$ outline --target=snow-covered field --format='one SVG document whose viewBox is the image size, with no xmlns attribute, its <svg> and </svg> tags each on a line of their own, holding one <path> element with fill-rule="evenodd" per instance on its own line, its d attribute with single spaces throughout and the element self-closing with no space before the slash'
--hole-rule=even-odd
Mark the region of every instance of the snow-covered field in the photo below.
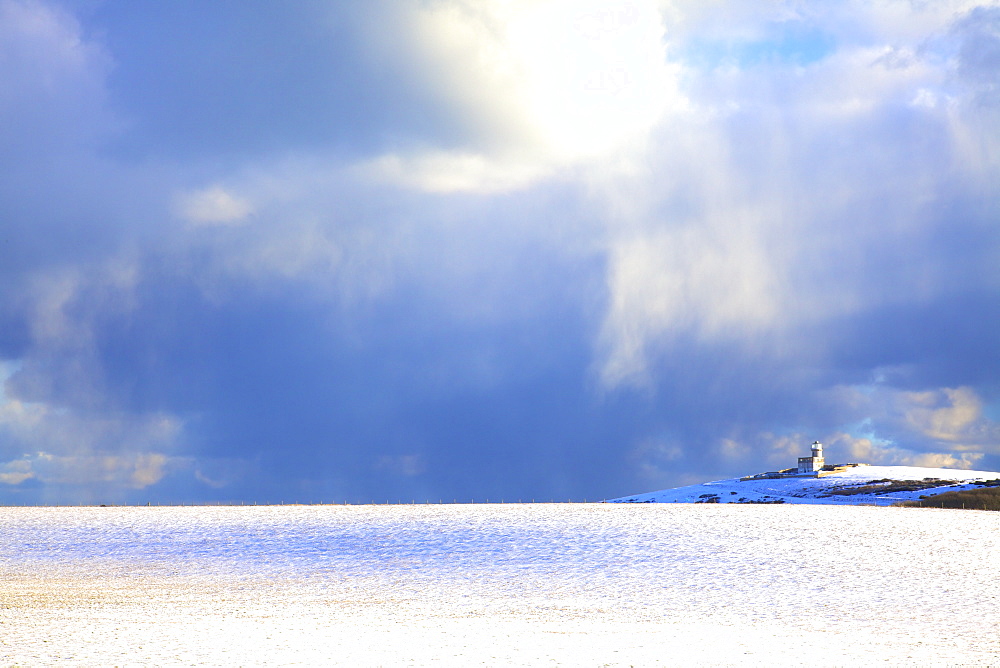
<svg viewBox="0 0 1000 668">
<path fill-rule="evenodd" d="M 995 665 L 1000 663 L 1000 513 L 856 506 L 641 504 L 512 504 L 501 505 L 53 508 L 0 508 L 0 665 L 446 665 L 648 666 L 653 665 Z"/>
<path fill-rule="evenodd" d="M 862 505 L 888 505 L 945 492 L 976 488 L 972 481 L 995 480 L 1000 478 L 1000 472 L 900 466 L 859 466 L 822 477 L 793 477 L 773 479 L 743 480 L 736 478 L 640 494 L 609 500 L 613 502 L 648 503 L 751 503 L 774 502 L 799 504 Z M 879 483 L 866 494 L 837 494 L 860 486 L 869 487 L 872 481 L 886 480 L 901 481 L 922 481 L 936 478 L 942 486 L 912 491 L 891 491 L 890 483 Z"/>
</svg>

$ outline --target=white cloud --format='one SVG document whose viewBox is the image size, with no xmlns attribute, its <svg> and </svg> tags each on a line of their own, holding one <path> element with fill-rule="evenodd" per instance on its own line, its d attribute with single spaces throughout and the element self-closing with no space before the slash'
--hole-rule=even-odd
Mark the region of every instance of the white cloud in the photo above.
<svg viewBox="0 0 1000 668">
<path fill-rule="evenodd" d="M 132 415 L 111 411 L 85 411 L 42 402 L 25 402 L 8 397 L 0 407 L 0 430 L 4 433 L 7 443 L 16 444 L 26 450 L 45 450 L 59 456 L 90 456 L 86 453 L 103 452 L 132 451 L 136 455 L 158 448 L 175 447 L 184 425 L 178 418 L 165 414 Z"/>
<path fill-rule="evenodd" d="M 364 175 L 432 193 L 445 193 L 471 191 L 485 194 L 507 192 L 527 186 L 539 178 L 551 175 L 554 167 L 533 161 L 509 160 L 500 160 L 478 153 L 435 151 L 409 155 L 387 155 L 363 164 L 356 168 L 359 174 Z"/>
<path fill-rule="evenodd" d="M 34 362 L 27 363 L 7 361 L 0 365 L 0 435 L 7 450 L 14 447 L 34 453 L 0 464 L 0 483 L 17 485 L 31 478 L 45 484 L 96 485 L 108 483 L 140 489 L 157 483 L 170 468 L 186 461 L 161 452 L 176 446 L 183 426 L 178 418 L 162 413 L 134 415 L 118 411 L 89 409 L 41 401 L 24 401 L 14 396 L 13 388 L 24 385 L 33 390 L 54 380 L 50 378 L 25 382 L 21 376 L 37 373 Z"/>
<path fill-rule="evenodd" d="M 907 426 L 927 438 L 940 442 L 950 442 L 963 449 L 986 447 L 1000 452 L 1000 425 L 993 422 L 983 416 L 983 402 L 971 387 L 943 388 L 933 391 L 900 393 L 896 399 Z"/>
<path fill-rule="evenodd" d="M 879 465 L 891 465 L 936 468 L 973 469 L 985 455 L 981 453 L 917 452 L 891 444 L 863 437 L 856 437 L 843 433 L 838 433 L 831 438 L 828 445 L 835 447 L 842 453 L 846 453 L 849 461 Z"/>
<path fill-rule="evenodd" d="M 219 186 L 213 186 L 205 189 L 183 194 L 178 197 L 176 203 L 178 214 L 185 219 L 192 223 L 206 225 L 226 225 L 239 224 L 255 210 L 252 204 L 246 199 L 238 197 Z"/>
<path fill-rule="evenodd" d="M 955 59 L 930 47 L 931 40 L 946 34 L 969 3 L 950 3 L 947 8 L 930 8 L 922 3 L 852 6 L 859 14 L 797 2 L 792 19 L 831 33 L 830 52 L 807 64 L 765 61 L 703 69 L 687 63 L 682 80 L 690 112 L 663 116 L 647 149 L 644 166 L 626 177 L 598 179 L 592 189 L 608 223 L 607 308 L 599 339 L 599 373 L 606 387 L 650 383 L 655 377 L 657 354 L 681 336 L 705 342 L 734 341 L 754 354 L 762 345 L 770 354 L 819 360 L 828 353 L 831 337 L 816 335 L 817 327 L 881 308 L 938 299 L 955 285 L 945 277 L 963 271 L 984 287 L 996 286 L 995 266 L 1000 248 L 983 245 L 962 260 L 932 239 L 982 234 L 974 219 L 958 221 L 939 212 L 969 192 L 983 193 L 997 160 L 988 148 L 1000 137 L 958 87 Z M 730 21 L 723 4 L 669 3 L 664 13 L 677 43 L 719 30 L 718 39 L 758 41 L 787 5 L 737 9 L 730 28 L 707 25 L 708 18 Z"/>
<path fill-rule="evenodd" d="M 0 464 L 0 484 L 13 485 L 18 485 L 27 480 L 34 478 L 36 474 L 32 469 L 30 460 L 26 458 Z"/>
<path fill-rule="evenodd" d="M 462 190 L 488 192 L 516 189 L 559 170 L 579 163 L 605 159 L 618 152 L 641 148 L 648 132 L 668 109 L 685 105 L 677 87 L 677 69 L 666 61 L 661 17 L 653 2 L 641 0 L 551 0 L 514 2 L 453 0 L 414 7 L 395 46 L 409 45 L 394 56 L 406 58 L 414 76 L 440 97 L 468 129 L 464 147 L 457 149 L 434 147 L 384 156 L 367 165 L 367 169 L 410 186 L 436 191 Z"/>
<path fill-rule="evenodd" d="M 649 234 L 619 241 L 611 250 L 608 273 L 609 308 L 602 333 L 608 356 L 600 374 L 607 385 L 642 381 L 647 371 L 650 345 L 668 343 L 672 336 L 695 330 L 701 338 L 729 341 L 748 340 L 779 325 L 783 295 L 768 257 L 748 232 L 754 224 L 736 219 L 688 226 L 683 229 Z"/>
<path fill-rule="evenodd" d="M 34 479 L 43 484 L 53 486 L 79 486 L 104 489 L 106 494 L 117 496 L 116 487 L 143 489 L 159 482 L 171 469 L 184 468 L 190 464 L 186 458 L 173 457 L 157 452 L 127 453 L 93 452 L 84 454 L 60 455 L 40 451 L 0 465 L 0 484 L 17 485 L 29 479 Z"/>
<path fill-rule="evenodd" d="M 955 454 L 964 461 L 973 461 L 987 454 L 1000 454 L 1000 424 L 986 416 L 983 411 L 983 401 L 972 387 L 940 388 L 917 392 L 900 390 L 887 385 L 877 384 L 872 386 L 854 387 L 838 387 L 829 393 L 831 403 L 838 406 L 844 415 L 863 417 L 863 422 L 855 429 L 848 430 L 859 443 L 872 443 L 889 449 L 897 459 L 919 457 L 943 450 Z"/>
</svg>

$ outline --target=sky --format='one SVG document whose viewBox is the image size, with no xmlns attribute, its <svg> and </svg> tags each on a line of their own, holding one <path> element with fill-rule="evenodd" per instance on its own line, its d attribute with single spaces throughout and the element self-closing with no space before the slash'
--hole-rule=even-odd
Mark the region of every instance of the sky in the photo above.
<svg viewBox="0 0 1000 668">
<path fill-rule="evenodd" d="M 0 0 L 0 504 L 596 500 L 793 466 L 814 439 L 824 442 L 827 460 L 1000 471 L 1000 2 L 895 0 L 406 0 L 267 2 L 255 0 Z"/>
</svg>

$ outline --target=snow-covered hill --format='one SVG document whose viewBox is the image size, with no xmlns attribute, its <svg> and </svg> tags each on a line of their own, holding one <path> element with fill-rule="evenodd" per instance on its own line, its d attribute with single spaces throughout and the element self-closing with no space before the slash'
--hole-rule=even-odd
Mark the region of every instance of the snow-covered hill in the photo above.
<svg viewBox="0 0 1000 668">
<path fill-rule="evenodd" d="M 867 466 L 863 465 L 819 477 L 790 477 L 773 479 L 729 479 L 612 499 L 607 502 L 656 503 L 775 503 L 857 505 L 861 504 L 887 505 L 945 492 L 976 488 L 975 482 L 1000 480 L 1000 472 L 897 466 Z"/>
</svg>

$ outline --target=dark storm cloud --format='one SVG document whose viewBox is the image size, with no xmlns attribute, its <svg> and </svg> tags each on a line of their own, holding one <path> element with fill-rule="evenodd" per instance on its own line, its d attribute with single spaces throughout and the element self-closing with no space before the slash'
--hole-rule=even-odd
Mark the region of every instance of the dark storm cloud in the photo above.
<svg viewBox="0 0 1000 668">
<path fill-rule="evenodd" d="M 364 3 L 311 1 L 284 5 L 258 2 L 170 2 L 102 3 L 89 14 L 89 32 L 100 36 L 117 63 L 106 81 L 110 98 L 133 127 L 112 146 L 140 158 L 152 155 L 181 159 L 244 157 L 265 152 L 332 150 L 346 156 L 366 155 L 415 138 L 446 144 L 455 142 L 454 123 L 442 118 L 446 110 L 395 69 L 380 61 L 368 39 L 373 32 L 393 32 L 392 24 L 400 20 L 391 3 Z"/>
</svg>

